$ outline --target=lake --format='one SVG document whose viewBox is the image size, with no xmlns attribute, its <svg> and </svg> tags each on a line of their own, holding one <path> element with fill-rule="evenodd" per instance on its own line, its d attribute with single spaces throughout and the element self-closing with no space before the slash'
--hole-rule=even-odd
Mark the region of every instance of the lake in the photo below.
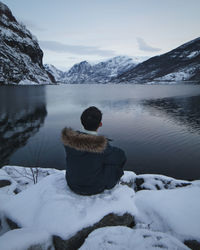
<svg viewBox="0 0 200 250">
<path fill-rule="evenodd" d="M 200 86 L 196 85 L 113 85 L 83 84 L 85 85 L 29 86 L 0 86 L 0 165 L 8 165 L 36 166 L 61 169 L 65 169 L 65 153 L 60 138 L 61 128 L 68 126 L 78 130 L 82 129 L 80 123 L 80 116 L 83 110 L 90 106 L 96 106 L 103 111 L 103 127 L 99 130 L 99 134 L 103 134 L 113 140 L 111 144 L 123 148 L 128 158 L 125 169 L 132 170 L 138 174 L 147 173 L 162 174 L 181 179 L 200 179 Z"/>
</svg>

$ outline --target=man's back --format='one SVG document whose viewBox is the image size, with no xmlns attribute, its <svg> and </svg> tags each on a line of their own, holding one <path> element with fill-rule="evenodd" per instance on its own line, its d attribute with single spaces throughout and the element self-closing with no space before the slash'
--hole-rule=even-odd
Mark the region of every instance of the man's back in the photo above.
<svg viewBox="0 0 200 250">
<path fill-rule="evenodd" d="M 118 181 L 123 174 L 123 166 L 126 160 L 125 154 L 121 149 L 114 147 L 110 146 L 106 137 L 98 135 L 93 135 L 73 130 L 69 128 L 64 128 L 62 132 L 62 140 L 65 147 L 66 155 L 67 166 L 66 175 L 67 182 L 69 186 L 74 192 L 85 195 L 90 195 L 100 193 L 105 189 L 109 189 L 113 187 Z"/>
</svg>

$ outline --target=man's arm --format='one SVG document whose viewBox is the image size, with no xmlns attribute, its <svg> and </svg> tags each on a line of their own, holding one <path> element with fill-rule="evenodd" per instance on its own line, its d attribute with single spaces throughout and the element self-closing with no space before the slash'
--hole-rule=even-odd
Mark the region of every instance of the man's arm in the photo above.
<svg viewBox="0 0 200 250">
<path fill-rule="evenodd" d="M 113 187 L 119 180 L 124 173 L 123 170 L 126 160 L 126 156 L 123 150 L 119 148 L 108 145 L 107 149 L 106 150 L 103 165 L 104 165 L 104 169 L 106 186 L 109 189 Z"/>
</svg>

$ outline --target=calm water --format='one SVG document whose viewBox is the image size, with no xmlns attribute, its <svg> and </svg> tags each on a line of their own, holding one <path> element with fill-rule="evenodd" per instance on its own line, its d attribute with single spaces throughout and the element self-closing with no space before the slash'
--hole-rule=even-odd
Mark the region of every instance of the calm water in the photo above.
<svg viewBox="0 0 200 250">
<path fill-rule="evenodd" d="M 69 126 L 75 129 L 81 129 L 79 117 L 84 109 L 92 105 L 99 107 L 103 113 L 103 126 L 99 132 L 114 140 L 112 145 L 117 145 L 125 150 L 128 159 L 125 169 L 134 171 L 138 174 L 143 173 L 152 173 L 163 174 L 182 179 L 200 179 L 200 86 L 193 85 L 82 85 L 61 85 L 57 86 L 40 86 L 36 87 L 30 86 L 0 86 L 0 162 L 1 166 L 6 164 L 15 165 L 49 167 L 61 169 L 65 169 L 65 154 L 60 138 L 60 132 L 63 127 Z"/>
</svg>

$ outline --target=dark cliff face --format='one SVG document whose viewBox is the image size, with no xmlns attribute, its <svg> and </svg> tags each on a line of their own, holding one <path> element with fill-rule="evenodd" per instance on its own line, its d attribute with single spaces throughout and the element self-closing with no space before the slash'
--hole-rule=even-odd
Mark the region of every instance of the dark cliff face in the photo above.
<svg viewBox="0 0 200 250">
<path fill-rule="evenodd" d="M 125 72 L 117 77 L 115 81 L 120 82 L 126 81 L 136 83 L 144 83 L 150 81 L 195 81 L 200 82 L 200 38 L 191 41 L 165 54 L 158 56 L 153 57 L 146 61 L 138 65 L 134 68 Z"/>
<path fill-rule="evenodd" d="M 38 83 L 52 83 L 53 79 L 51 79 L 45 70 L 42 63 L 43 53 L 39 46 L 37 41 L 35 37 L 29 32 L 23 24 L 18 23 L 16 19 L 11 12 L 7 6 L 0 2 L 0 84 L 18 83 L 24 80 L 29 80 Z"/>
</svg>

